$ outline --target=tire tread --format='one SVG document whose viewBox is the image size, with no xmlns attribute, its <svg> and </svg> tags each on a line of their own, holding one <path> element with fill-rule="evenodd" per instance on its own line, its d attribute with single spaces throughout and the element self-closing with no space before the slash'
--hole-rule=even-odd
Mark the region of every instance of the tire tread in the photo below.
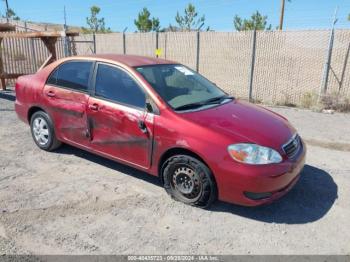
<svg viewBox="0 0 350 262">
<path fill-rule="evenodd" d="M 186 155 L 176 155 L 169 158 L 164 164 L 162 169 L 163 171 L 162 173 L 164 181 L 164 187 L 167 193 L 175 200 L 183 202 L 174 195 L 172 189 L 170 185 L 169 177 L 169 173 L 172 166 L 183 163 L 187 164 L 193 168 L 199 175 L 201 179 L 203 188 L 203 192 L 201 197 L 197 201 L 185 203 L 187 204 L 203 208 L 207 208 L 216 200 L 217 196 L 217 189 L 216 185 L 215 180 L 212 173 L 208 167 L 201 161 L 196 158 Z"/>
</svg>

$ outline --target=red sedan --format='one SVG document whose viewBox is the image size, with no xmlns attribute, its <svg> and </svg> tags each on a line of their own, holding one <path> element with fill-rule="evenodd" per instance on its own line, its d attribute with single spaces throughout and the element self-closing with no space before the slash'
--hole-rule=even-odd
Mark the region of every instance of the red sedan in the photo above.
<svg viewBox="0 0 350 262">
<path fill-rule="evenodd" d="M 183 65 L 166 60 L 137 56 L 115 55 L 99 55 L 86 57 L 71 57 L 55 62 L 33 75 L 19 77 L 16 84 L 16 111 L 20 119 L 30 124 L 33 139 L 39 148 L 49 151 L 56 149 L 63 142 L 134 167 L 159 177 L 166 190 L 174 199 L 196 206 L 207 207 L 217 198 L 224 201 L 249 206 L 254 206 L 268 203 L 280 197 L 290 190 L 297 181 L 304 165 L 306 149 L 302 140 L 290 123 L 283 117 L 267 109 L 231 97 L 207 79 Z"/>
</svg>

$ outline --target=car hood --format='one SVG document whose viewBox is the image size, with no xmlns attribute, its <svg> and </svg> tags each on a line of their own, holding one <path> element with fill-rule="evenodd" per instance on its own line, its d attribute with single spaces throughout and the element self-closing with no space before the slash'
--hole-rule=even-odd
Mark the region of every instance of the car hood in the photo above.
<svg viewBox="0 0 350 262">
<path fill-rule="evenodd" d="M 241 143 L 245 142 L 252 143 L 270 147 L 280 151 L 282 145 L 288 141 L 296 131 L 285 118 L 265 108 L 246 102 L 237 100 L 233 100 L 233 101 L 219 106 L 204 110 L 193 112 L 182 113 L 182 117 L 185 119 L 217 133 L 227 136 L 232 143 Z"/>
</svg>

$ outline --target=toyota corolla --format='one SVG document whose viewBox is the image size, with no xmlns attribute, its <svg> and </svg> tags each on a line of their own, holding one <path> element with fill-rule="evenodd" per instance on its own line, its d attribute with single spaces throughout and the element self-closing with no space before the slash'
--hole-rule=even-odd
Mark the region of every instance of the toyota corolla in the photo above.
<svg viewBox="0 0 350 262">
<path fill-rule="evenodd" d="M 242 101 L 230 96 L 213 83 L 196 72 L 181 64 L 162 59 L 125 55 L 97 55 L 93 56 L 64 58 L 49 65 L 35 74 L 19 77 L 16 83 L 16 97 L 15 108 L 20 119 L 29 124 L 34 141 L 39 148 L 48 151 L 56 150 L 63 142 L 144 171 L 159 178 L 166 191 L 175 199 L 185 203 L 201 207 L 207 207 L 217 199 L 232 203 L 249 206 L 255 206 L 272 202 L 287 193 L 297 182 L 305 162 L 306 147 L 298 133 L 285 118 L 265 108 Z"/>
</svg>

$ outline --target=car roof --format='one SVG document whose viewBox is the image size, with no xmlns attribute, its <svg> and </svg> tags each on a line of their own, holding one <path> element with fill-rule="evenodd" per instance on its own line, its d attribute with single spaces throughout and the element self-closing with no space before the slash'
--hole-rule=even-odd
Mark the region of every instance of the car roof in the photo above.
<svg viewBox="0 0 350 262">
<path fill-rule="evenodd" d="M 145 66 L 149 65 L 166 64 L 178 64 L 178 63 L 171 61 L 159 58 L 155 58 L 143 56 L 133 55 L 110 54 L 109 54 L 97 54 L 93 55 L 83 56 L 80 57 L 87 58 L 91 58 L 94 60 L 108 60 L 120 63 L 130 67 Z M 76 59 L 78 57 L 72 57 L 72 59 Z"/>
</svg>

